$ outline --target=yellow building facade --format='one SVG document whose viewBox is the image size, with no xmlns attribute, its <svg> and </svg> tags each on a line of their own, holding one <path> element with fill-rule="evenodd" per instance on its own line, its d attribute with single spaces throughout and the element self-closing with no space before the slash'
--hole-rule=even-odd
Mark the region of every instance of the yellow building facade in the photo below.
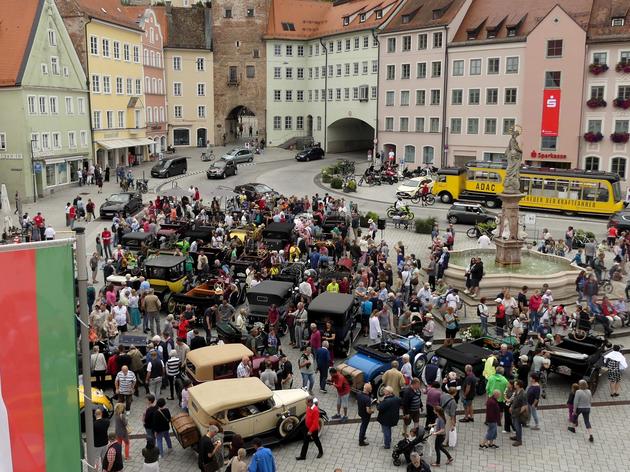
<svg viewBox="0 0 630 472">
<path fill-rule="evenodd" d="M 148 159 L 148 145 L 153 142 L 146 136 L 145 107 L 142 37 L 143 30 L 107 22 L 92 18 L 86 25 L 86 35 L 87 75 L 90 86 L 90 108 L 94 148 L 95 164 L 105 170 L 108 166 L 112 175 L 118 165 L 128 166 Z"/>
</svg>

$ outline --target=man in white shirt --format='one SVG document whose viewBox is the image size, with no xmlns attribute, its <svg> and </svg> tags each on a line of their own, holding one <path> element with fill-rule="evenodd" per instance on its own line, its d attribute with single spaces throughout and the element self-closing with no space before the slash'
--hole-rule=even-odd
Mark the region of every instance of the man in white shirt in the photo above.
<svg viewBox="0 0 630 472">
<path fill-rule="evenodd" d="M 245 356 L 243 356 L 242 360 L 239 364 L 237 368 L 237 378 L 243 378 L 250 377 L 252 373 L 252 368 L 251 363 L 249 357 Z"/>
<path fill-rule="evenodd" d="M 411 281 L 413 274 L 410 269 L 409 265 L 405 264 L 402 272 L 401 273 L 401 278 L 403 299 L 406 304 L 408 302 L 411 288 Z"/>
<path fill-rule="evenodd" d="M 457 311 L 460 299 L 459 298 L 457 289 L 453 289 L 447 294 L 446 299 L 447 306 L 452 308 L 456 311 Z"/>
<path fill-rule="evenodd" d="M 491 241 L 488 235 L 484 233 L 478 239 L 477 244 L 478 242 L 478 247 L 482 249 L 486 249 L 489 248 Z"/>
<path fill-rule="evenodd" d="M 304 280 L 299 284 L 299 293 L 307 298 L 307 301 L 310 301 L 312 297 L 312 288 L 308 281 Z"/>
<path fill-rule="evenodd" d="M 417 293 L 418 300 L 422 303 L 423 307 L 426 309 L 429 304 L 431 303 L 432 299 L 432 294 L 430 288 L 430 284 L 428 283 L 424 283 L 423 286 Z"/>
<path fill-rule="evenodd" d="M 55 238 L 56 233 L 54 229 L 53 229 L 51 225 L 48 225 L 45 230 L 44 234 L 45 238 L 45 240 L 54 240 Z"/>
</svg>

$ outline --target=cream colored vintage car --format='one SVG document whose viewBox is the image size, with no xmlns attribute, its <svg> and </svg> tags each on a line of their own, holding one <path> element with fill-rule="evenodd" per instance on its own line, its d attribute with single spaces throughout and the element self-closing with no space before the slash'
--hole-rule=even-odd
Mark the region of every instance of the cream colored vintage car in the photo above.
<svg viewBox="0 0 630 472">
<path fill-rule="evenodd" d="M 306 408 L 306 400 L 310 394 L 302 389 L 293 389 L 272 391 L 257 377 L 219 380 L 200 384 L 190 388 L 189 411 L 190 416 L 201 433 L 204 434 L 210 424 L 216 425 L 223 431 L 225 444 L 237 433 L 246 441 L 255 437 L 263 437 L 266 445 L 292 438 L 304 427 Z M 320 421 L 322 425 L 327 419 L 326 413 L 320 410 Z"/>
</svg>

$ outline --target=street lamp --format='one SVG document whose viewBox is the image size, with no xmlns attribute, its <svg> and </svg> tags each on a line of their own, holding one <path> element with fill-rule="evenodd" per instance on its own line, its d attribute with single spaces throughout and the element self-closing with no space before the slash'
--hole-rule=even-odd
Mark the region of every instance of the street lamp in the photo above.
<svg viewBox="0 0 630 472">
<path fill-rule="evenodd" d="M 39 141 L 36 139 L 31 139 L 30 141 L 30 145 L 32 162 L 32 166 L 33 186 L 33 191 L 34 203 L 38 202 L 37 201 L 37 194 L 36 179 L 35 164 L 34 147 L 34 143 L 36 143 Z"/>
</svg>

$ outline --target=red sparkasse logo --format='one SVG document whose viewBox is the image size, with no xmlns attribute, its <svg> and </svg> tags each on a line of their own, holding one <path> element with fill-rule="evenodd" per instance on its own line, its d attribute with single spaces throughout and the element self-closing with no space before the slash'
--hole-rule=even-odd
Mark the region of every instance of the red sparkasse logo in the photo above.
<svg viewBox="0 0 630 472">
<path fill-rule="evenodd" d="M 565 154 L 547 153 L 538 152 L 534 150 L 532 150 L 530 154 L 531 159 L 532 158 L 541 159 L 567 159 L 567 155 Z"/>
</svg>

